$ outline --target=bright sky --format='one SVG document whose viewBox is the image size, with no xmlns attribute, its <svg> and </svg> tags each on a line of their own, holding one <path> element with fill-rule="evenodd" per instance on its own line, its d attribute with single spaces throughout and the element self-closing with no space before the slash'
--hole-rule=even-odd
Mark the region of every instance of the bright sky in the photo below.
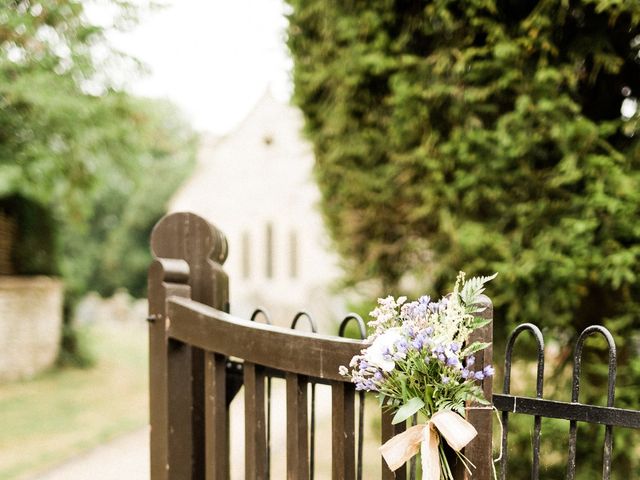
<svg viewBox="0 0 640 480">
<path fill-rule="evenodd" d="M 142 60 L 150 70 L 148 77 L 129 80 L 130 90 L 137 94 L 156 97 L 168 97 L 181 107 L 195 128 L 220 134 L 226 133 L 240 122 L 266 90 L 270 89 L 276 98 L 287 99 L 290 93 L 289 71 L 291 62 L 287 53 L 284 39 L 286 24 L 284 15 L 285 7 L 282 0 L 163 0 L 169 6 L 161 10 L 145 14 L 139 26 L 130 32 L 113 34 L 109 38 L 116 47 Z"/>
<path fill-rule="evenodd" d="M 110 42 L 118 48 L 142 61 L 151 72 L 147 77 L 126 79 L 130 90 L 140 96 L 167 97 L 179 106 L 196 129 L 221 134 L 226 133 L 240 122 L 268 88 L 277 99 L 288 100 L 291 91 L 290 78 L 291 63 L 284 40 L 286 24 L 284 0 L 156 0 L 166 5 L 165 9 L 145 14 L 139 26 L 127 33 L 114 33 L 109 36 Z M 85 9 L 93 21 L 108 23 L 111 0 L 88 0 Z M 622 118 L 630 119 L 638 109 L 638 98 L 630 97 L 624 100 L 621 109 Z M 132 0 L 145 5 L 150 0 Z"/>
</svg>

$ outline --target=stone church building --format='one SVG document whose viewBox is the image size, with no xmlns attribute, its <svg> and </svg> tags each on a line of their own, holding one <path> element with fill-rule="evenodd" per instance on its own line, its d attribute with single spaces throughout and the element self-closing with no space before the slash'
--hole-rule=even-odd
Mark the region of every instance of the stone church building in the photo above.
<svg viewBox="0 0 640 480">
<path fill-rule="evenodd" d="M 229 242 L 229 255 L 224 267 L 230 278 L 231 313 L 247 318 L 258 305 L 268 310 L 275 325 L 288 326 L 297 312 L 303 309 L 311 313 L 324 333 L 336 333 L 334 324 L 345 312 L 344 301 L 330 291 L 340 275 L 336 256 L 330 252 L 330 245 L 318 208 L 320 194 L 312 176 L 314 159 L 311 146 L 302 137 L 302 115 L 297 109 L 276 100 L 267 92 L 242 123 L 231 133 L 221 138 L 204 138 L 200 148 L 196 170 L 170 201 L 169 212 L 191 211 L 206 218 L 225 233 Z"/>
</svg>

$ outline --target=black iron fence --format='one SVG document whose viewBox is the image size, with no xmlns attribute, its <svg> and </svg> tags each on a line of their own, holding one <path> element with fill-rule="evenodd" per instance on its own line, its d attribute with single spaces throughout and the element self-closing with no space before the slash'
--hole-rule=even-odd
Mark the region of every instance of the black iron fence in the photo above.
<svg viewBox="0 0 640 480">
<path fill-rule="evenodd" d="M 602 466 L 602 479 L 610 480 L 613 445 L 613 427 L 620 427 L 640 429 L 640 411 L 623 409 L 614 407 L 617 362 L 616 347 L 611 333 L 604 327 L 595 325 L 587 328 L 579 335 L 574 348 L 572 381 L 570 402 L 550 400 L 543 397 L 545 359 L 544 354 L 544 339 L 541 331 L 537 326 L 527 323 L 518 326 L 511 334 L 507 342 L 505 356 L 503 394 L 493 394 L 493 404 L 501 413 L 502 423 L 501 456 L 499 468 L 499 479 L 504 480 L 510 478 L 508 468 L 508 454 L 509 418 L 511 414 L 521 414 L 533 417 L 533 427 L 531 451 L 531 478 L 536 480 L 540 477 L 542 418 L 564 419 L 569 421 L 569 433 L 566 480 L 576 479 L 576 450 L 578 438 L 577 431 L 578 422 L 605 425 L 605 433 L 602 446 L 593 445 L 592 453 L 601 452 Z M 579 403 L 583 351 L 585 340 L 591 335 L 601 335 L 606 341 L 608 348 L 608 370 L 606 406 Z M 517 396 L 511 395 L 511 386 L 513 355 L 516 339 L 524 332 L 530 332 L 537 346 L 537 359 L 535 397 Z M 629 479 L 640 478 L 640 472 L 626 472 Z"/>
</svg>

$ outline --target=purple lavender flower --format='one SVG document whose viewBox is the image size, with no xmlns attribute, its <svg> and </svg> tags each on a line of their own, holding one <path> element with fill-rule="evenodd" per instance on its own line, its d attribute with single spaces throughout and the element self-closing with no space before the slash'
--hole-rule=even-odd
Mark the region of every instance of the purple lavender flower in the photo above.
<svg viewBox="0 0 640 480">
<path fill-rule="evenodd" d="M 405 328 L 406 335 L 411 339 L 413 339 L 415 335 L 415 333 L 414 328 L 410 325 L 406 325 Z"/>
<path fill-rule="evenodd" d="M 431 326 L 428 326 L 424 331 L 424 332 L 427 336 L 431 336 L 432 335 L 434 330 L 433 329 Z"/>
<path fill-rule="evenodd" d="M 382 355 L 383 359 L 388 360 L 392 360 L 393 358 L 393 356 L 389 347 L 385 347 L 382 351 Z"/>
<path fill-rule="evenodd" d="M 485 377 L 492 376 L 494 375 L 495 371 L 495 369 L 490 365 L 488 365 L 484 367 L 483 372 Z"/>
<path fill-rule="evenodd" d="M 412 346 L 417 350 L 421 350 L 423 346 L 423 341 L 421 337 L 419 335 L 417 338 L 412 341 Z"/>
<path fill-rule="evenodd" d="M 482 371 L 478 371 L 474 373 L 474 376 L 476 380 L 483 380 L 485 377 L 484 373 Z"/>
<path fill-rule="evenodd" d="M 467 379 L 471 374 L 471 373 L 468 369 L 464 368 L 461 372 L 461 374 L 462 378 Z"/>
<path fill-rule="evenodd" d="M 460 345 L 456 342 L 452 342 L 449 347 L 452 352 L 456 352 L 459 351 L 460 347 Z"/>
<path fill-rule="evenodd" d="M 396 344 L 396 348 L 399 353 L 405 353 L 408 347 L 408 345 L 405 339 L 400 339 Z"/>
<path fill-rule="evenodd" d="M 360 363 L 359 368 L 361 371 L 366 370 L 364 369 L 368 368 L 369 364 L 363 359 Z"/>
<path fill-rule="evenodd" d="M 453 357 L 448 357 L 446 363 L 448 366 L 457 366 L 459 362 L 457 358 Z"/>
<path fill-rule="evenodd" d="M 444 354 L 443 353 L 439 353 L 438 355 L 437 353 L 437 357 L 440 361 L 444 362 L 446 358 Z"/>
<path fill-rule="evenodd" d="M 375 372 L 374 377 L 373 377 L 375 381 L 381 381 L 383 379 L 383 375 L 379 370 Z"/>
<path fill-rule="evenodd" d="M 450 379 L 448 376 L 443 375 L 442 378 L 442 383 L 445 384 L 449 383 Z"/>
<path fill-rule="evenodd" d="M 413 321 L 423 317 L 426 312 L 425 306 L 421 305 L 417 302 L 412 302 L 407 304 L 403 305 L 401 312 L 403 317 L 408 320 Z"/>
<path fill-rule="evenodd" d="M 419 304 L 424 305 L 428 305 L 430 302 L 431 301 L 430 296 L 426 295 L 419 297 L 418 302 Z"/>
<path fill-rule="evenodd" d="M 466 362 L 466 366 L 469 367 L 473 366 L 475 362 L 475 358 L 472 354 L 471 356 L 467 357 Z"/>
</svg>

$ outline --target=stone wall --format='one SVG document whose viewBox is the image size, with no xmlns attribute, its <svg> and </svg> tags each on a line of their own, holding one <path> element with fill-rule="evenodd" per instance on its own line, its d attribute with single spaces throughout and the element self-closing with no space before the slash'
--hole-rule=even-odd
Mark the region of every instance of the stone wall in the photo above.
<svg viewBox="0 0 640 480">
<path fill-rule="evenodd" d="M 36 276 L 32 277 L 0 276 L 0 381 L 6 381 L 29 377 L 51 366 L 58 356 L 62 325 L 63 289 L 61 280 L 46 277 Z"/>
<path fill-rule="evenodd" d="M 73 321 L 75 325 L 82 326 L 95 323 L 97 324 L 112 323 L 121 324 L 125 323 L 138 324 L 146 326 L 145 320 L 147 316 L 148 308 L 147 299 L 136 299 L 130 296 L 126 290 L 118 290 L 111 298 L 103 298 L 95 292 L 90 292 L 80 300 L 76 308 Z"/>
</svg>

